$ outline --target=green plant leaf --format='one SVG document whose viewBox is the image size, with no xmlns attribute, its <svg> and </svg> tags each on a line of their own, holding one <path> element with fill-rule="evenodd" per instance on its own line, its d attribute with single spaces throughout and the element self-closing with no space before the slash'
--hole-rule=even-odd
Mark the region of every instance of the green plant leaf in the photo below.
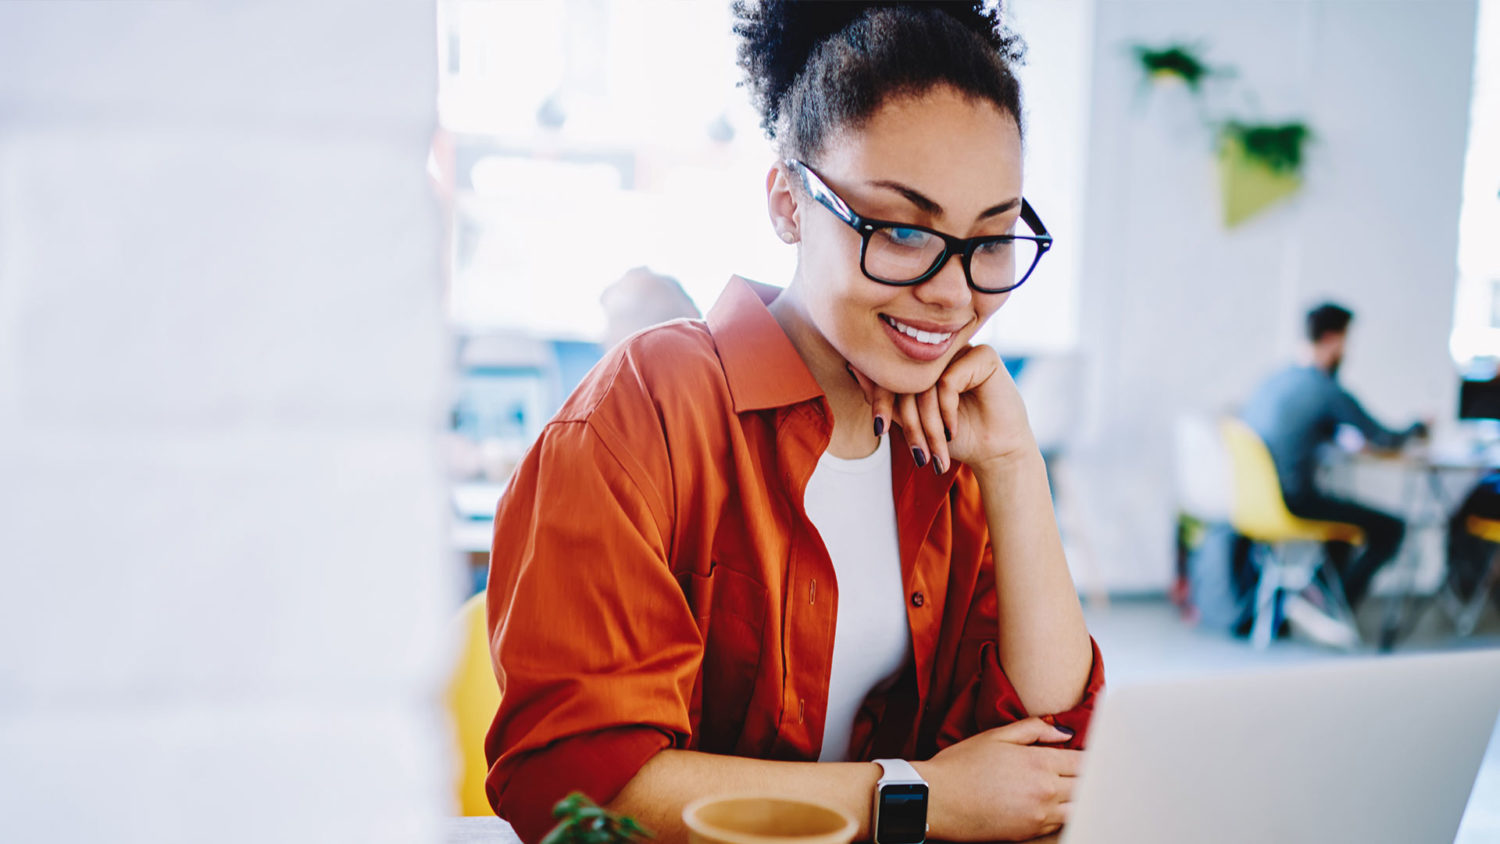
<svg viewBox="0 0 1500 844">
<path fill-rule="evenodd" d="M 552 815 L 561 821 L 542 839 L 542 844 L 628 844 L 642 838 L 653 838 L 654 834 L 629 817 L 612 813 L 596 804 L 586 796 L 574 791 L 554 805 Z"/>
<path fill-rule="evenodd" d="M 1196 53 L 1192 46 L 1180 44 L 1171 44 L 1161 48 L 1154 48 L 1143 45 L 1134 45 L 1133 50 L 1140 65 L 1148 77 L 1171 77 L 1180 79 L 1192 89 L 1196 91 L 1204 78 L 1215 72 Z"/>
<path fill-rule="evenodd" d="M 1304 123 L 1297 121 L 1279 124 L 1260 124 L 1229 120 L 1220 126 L 1221 142 L 1232 139 L 1242 147 L 1244 156 L 1249 160 L 1259 163 L 1278 174 L 1299 174 L 1302 168 L 1305 146 L 1312 137 L 1311 129 Z"/>
</svg>

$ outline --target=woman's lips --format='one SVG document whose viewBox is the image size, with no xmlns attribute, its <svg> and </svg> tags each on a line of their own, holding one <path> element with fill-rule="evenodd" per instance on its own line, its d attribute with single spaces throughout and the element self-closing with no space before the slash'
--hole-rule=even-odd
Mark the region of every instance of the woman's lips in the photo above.
<svg viewBox="0 0 1500 844">
<path fill-rule="evenodd" d="M 906 356 L 919 361 L 928 362 L 941 358 L 949 349 L 961 326 L 955 327 L 928 322 L 899 320 L 886 314 L 880 314 L 880 320 L 892 342 Z"/>
</svg>

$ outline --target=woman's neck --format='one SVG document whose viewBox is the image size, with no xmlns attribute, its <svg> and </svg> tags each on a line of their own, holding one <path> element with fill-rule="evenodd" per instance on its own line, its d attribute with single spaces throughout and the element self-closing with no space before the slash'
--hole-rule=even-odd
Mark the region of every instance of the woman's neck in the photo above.
<svg viewBox="0 0 1500 844">
<path fill-rule="evenodd" d="M 873 430 L 873 415 L 863 392 L 847 368 L 847 362 L 830 344 L 807 315 L 798 295 L 795 278 L 793 283 L 769 305 L 769 310 L 788 337 L 824 393 L 834 418 L 834 429 L 828 450 L 833 456 L 844 459 L 855 459 L 871 455 L 879 444 Z"/>
</svg>

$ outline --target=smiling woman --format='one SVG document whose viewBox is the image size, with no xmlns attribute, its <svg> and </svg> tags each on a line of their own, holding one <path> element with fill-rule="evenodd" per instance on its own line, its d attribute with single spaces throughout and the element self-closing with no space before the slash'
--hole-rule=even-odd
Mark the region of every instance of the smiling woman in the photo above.
<svg viewBox="0 0 1500 844">
<path fill-rule="evenodd" d="M 1018 49 L 991 6 L 964 3 L 737 3 L 740 61 L 779 157 L 765 177 L 771 229 L 798 253 L 784 290 L 733 278 L 704 321 L 677 321 L 632 336 L 592 370 L 521 462 L 498 509 L 488 598 L 491 642 L 503 696 L 487 744 L 490 800 L 528 842 L 544 833 L 553 801 L 575 789 L 679 841 L 682 806 L 701 796 L 744 790 L 818 800 L 860 819 L 860 836 L 885 844 L 913 844 L 926 836 L 965 841 L 1033 837 L 1063 823 L 1087 723 L 1103 678 L 1059 544 L 1043 463 L 1015 387 L 995 352 L 972 338 L 1038 266 L 1052 239 L 1023 195 L 1019 88 L 1010 67 Z"/>
</svg>

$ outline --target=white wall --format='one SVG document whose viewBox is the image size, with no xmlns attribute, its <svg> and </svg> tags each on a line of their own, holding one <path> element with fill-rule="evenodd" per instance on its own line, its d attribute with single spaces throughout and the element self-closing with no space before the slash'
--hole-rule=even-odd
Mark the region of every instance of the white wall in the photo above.
<svg viewBox="0 0 1500 844">
<path fill-rule="evenodd" d="M 1345 302 L 1358 314 L 1344 380 L 1376 416 L 1396 425 L 1420 414 L 1450 415 L 1455 385 L 1447 347 L 1452 315 L 1459 202 L 1476 22 L 1474 0 L 1287 0 L 1270 4 L 1240 0 L 1099 0 L 1095 9 L 1089 168 L 1080 299 L 1081 347 L 1088 365 L 1088 400 L 1077 457 L 1085 510 L 1107 583 L 1116 588 L 1160 589 L 1170 577 L 1173 506 L 1169 482 L 1171 421 L 1182 411 L 1216 411 L 1241 400 L 1263 375 L 1296 354 L 1301 313 L 1323 297 Z M 1220 99 L 1248 116 L 1271 120 L 1302 118 L 1316 131 L 1304 188 L 1296 198 L 1232 231 L 1222 226 L 1212 141 L 1186 91 L 1173 85 L 1143 88 L 1128 47 L 1135 42 L 1160 45 L 1174 40 L 1198 43 L 1210 62 L 1238 68 L 1231 90 L 1253 91 L 1255 99 Z"/>
<path fill-rule="evenodd" d="M 444 390 L 438 229 L 423 166 L 435 108 L 434 12 L 431 3 L 375 4 L 345 1 L 310 4 L 0 3 L 0 572 L 0 839 L 8 841 L 414 841 L 429 837 L 448 797 L 448 771 L 434 693 L 447 649 L 445 621 L 457 595 L 457 568 L 443 557 L 442 482 L 433 446 Z"/>
<path fill-rule="evenodd" d="M 1070 352 L 1078 342 L 1078 282 L 1083 245 L 1083 215 L 1087 203 L 1086 180 L 1089 140 L 1092 22 L 1095 0 L 1014 0 L 1005 4 L 1008 22 L 1027 44 L 1026 60 L 1016 68 L 1023 94 L 1025 194 L 1055 239 L 1055 245 L 1026 286 L 1016 292 L 982 330 L 978 340 L 995 346 L 1004 356 Z"/>
</svg>

